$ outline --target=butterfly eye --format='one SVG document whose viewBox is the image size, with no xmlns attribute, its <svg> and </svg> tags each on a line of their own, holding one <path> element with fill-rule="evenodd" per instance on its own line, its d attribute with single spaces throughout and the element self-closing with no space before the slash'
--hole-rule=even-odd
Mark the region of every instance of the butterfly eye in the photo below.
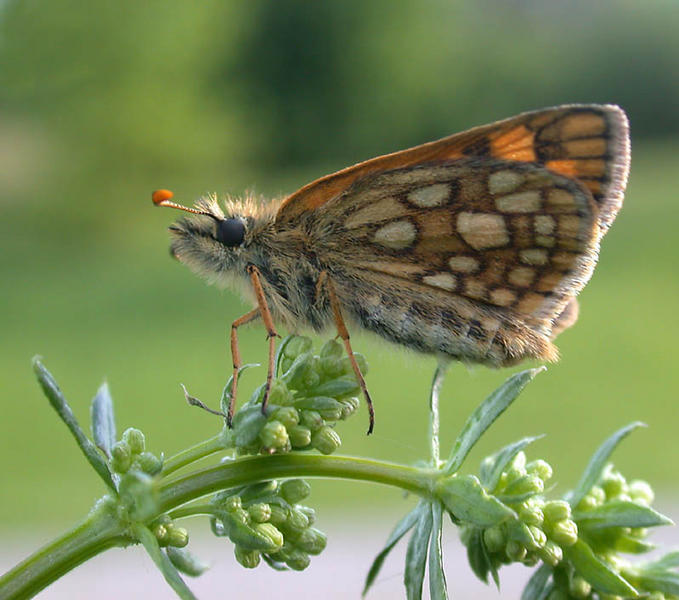
<svg viewBox="0 0 679 600">
<path fill-rule="evenodd" d="M 218 241 L 228 247 L 233 247 L 241 245 L 244 239 L 245 233 L 245 228 L 243 223 L 240 219 L 230 218 L 219 221 L 217 228 L 216 237 Z"/>
</svg>

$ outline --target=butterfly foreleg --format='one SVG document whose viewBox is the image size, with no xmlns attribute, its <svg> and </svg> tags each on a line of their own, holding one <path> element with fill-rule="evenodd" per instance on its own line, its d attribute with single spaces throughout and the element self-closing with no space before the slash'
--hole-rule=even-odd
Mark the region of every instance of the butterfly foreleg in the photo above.
<svg viewBox="0 0 679 600">
<path fill-rule="evenodd" d="M 260 308 L 256 308 L 242 316 L 234 321 L 231 326 L 230 343 L 233 367 L 232 386 L 229 405 L 227 413 L 227 424 L 230 429 L 232 426 L 232 421 L 237 393 L 238 376 L 242 363 L 238 345 L 237 328 L 252 321 L 261 316 Z"/>
<path fill-rule="evenodd" d="M 367 434 L 373 433 L 375 416 L 373 404 L 362 373 L 356 360 L 351 346 L 349 334 L 341 312 L 341 307 L 335 291 L 333 282 L 328 275 L 328 271 L 322 271 L 319 277 L 316 287 L 316 295 L 319 296 L 323 287 L 326 288 L 331 308 L 339 337 L 342 339 L 353 370 L 358 383 L 366 400 L 367 407 L 369 412 L 369 426 Z"/>
</svg>

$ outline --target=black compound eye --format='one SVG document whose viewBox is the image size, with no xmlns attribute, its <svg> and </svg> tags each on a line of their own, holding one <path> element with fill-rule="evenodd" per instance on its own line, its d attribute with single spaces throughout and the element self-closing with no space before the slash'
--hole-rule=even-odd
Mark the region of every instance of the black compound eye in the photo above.
<svg viewBox="0 0 679 600">
<path fill-rule="evenodd" d="M 218 241 L 228 247 L 233 247 L 241 245 L 244 240 L 245 234 L 245 228 L 243 223 L 240 219 L 230 218 L 228 219 L 224 219 L 218 222 L 216 236 Z"/>
</svg>

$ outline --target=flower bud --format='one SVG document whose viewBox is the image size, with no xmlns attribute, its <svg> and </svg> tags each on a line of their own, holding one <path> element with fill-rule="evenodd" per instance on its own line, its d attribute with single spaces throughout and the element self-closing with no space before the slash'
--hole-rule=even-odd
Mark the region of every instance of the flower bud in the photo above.
<svg viewBox="0 0 679 600">
<path fill-rule="evenodd" d="M 302 479 L 291 479 L 282 483 L 280 487 L 280 494 L 289 504 L 296 504 L 308 497 L 311 491 L 311 487 L 309 483 Z"/>
<path fill-rule="evenodd" d="M 229 512 L 235 512 L 242 508 L 242 502 L 240 496 L 236 495 L 228 498 L 224 501 L 222 505 L 225 510 Z"/>
<path fill-rule="evenodd" d="M 343 356 L 344 352 L 342 345 L 335 340 L 330 340 L 324 344 L 320 351 L 320 369 L 327 377 L 332 378 L 339 376 L 342 372 L 343 366 L 341 360 Z"/>
<path fill-rule="evenodd" d="M 577 509 L 581 511 L 587 511 L 591 510 L 595 508 L 599 505 L 596 497 L 591 494 L 586 494 L 580 501 L 577 505 Z"/>
<path fill-rule="evenodd" d="M 291 445 L 294 449 L 300 449 L 305 448 L 310 445 L 312 436 L 310 428 L 300 425 L 295 425 L 295 426 L 288 428 L 288 434 Z"/>
<path fill-rule="evenodd" d="M 505 547 L 505 552 L 508 558 L 513 561 L 520 561 L 526 556 L 527 552 L 526 548 L 518 542 L 514 540 L 510 540 Z"/>
<path fill-rule="evenodd" d="M 528 525 L 532 525 L 537 527 L 541 527 L 544 521 L 544 515 L 542 509 L 534 503 L 524 502 L 520 505 L 519 512 L 519 519 Z"/>
<path fill-rule="evenodd" d="M 118 441 L 112 446 L 111 451 L 112 458 L 110 463 L 113 470 L 118 473 L 123 474 L 129 470 L 132 462 L 132 454 L 129 445 L 123 441 Z"/>
<path fill-rule="evenodd" d="M 302 354 L 310 351 L 312 347 L 312 342 L 310 338 L 303 336 L 295 336 L 289 340 L 284 349 L 284 356 L 294 360 L 297 357 Z"/>
<path fill-rule="evenodd" d="M 271 514 L 270 515 L 269 522 L 279 527 L 286 523 L 289 515 L 289 509 L 286 508 L 277 504 L 270 504 L 270 510 Z"/>
<path fill-rule="evenodd" d="M 300 413 L 300 424 L 308 428 L 312 432 L 319 430 L 324 424 L 324 420 L 319 413 L 313 410 L 301 410 Z"/>
<path fill-rule="evenodd" d="M 257 550 L 252 550 L 246 549 L 240 546 L 236 545 L 234 549 L 234 552 L 236 559 L 243 567 L 252 569 L 258 566 L 260 562 L 260 552 Z"/>
<path fill-rule="evenodd" d="M 285 426 L 281 423 L 275 420 L 274 420 L 265 424 L 258 435 L 264 448 L 274 452 L 277 450 L 284 450 L 289 444 L 289 438 Z"/>
<path fill-rule="evenodd" d="M 356 412 L 360 405 L 360 401 L 358 397 L 353 396 L 351 397 L 345 398 L 339 401 L 342 406 L 342 410 L 341 419 L 345 420 L 349 417 Z"/>
<path fill-rule="evenodd" d="M 359 368 L 362 374 L 366 375 L 368 371 L 368 365 L 366 359 L 364 355 L 360 353 L 354 353 L 354 357 Z M 342 371 L 347 375 L 354 375 L 354 371 L 351 362 L 350 358 L 347 356 L 341 360 L 342 366 Z"/>
<path fill-rule="evenodd" d="M 130 447 L 130 451 L 134 454 L 139 454 L 145 450 L 145 436 L 141 430 L 134 428 L 128 428 L 123 434 L 121 440 Z"/>
<path fill-rule="evenodd" d="M 544 481 L 538 476 L 534 474 L 527 474 L 513 480 L 507 487 L 504 493 L 509 495 L 522 496 L 526 494 L 541 494 L 544 490 Z"/>
<path fill-rule="evenodd" d="M 542 561 L 553 567 L 560 563 L 563 558 L 563 552 L 560 546 L 549 539 L 544 545 L 536 551 Z"/>
<path fill-rule="evenodd" d="M 592 589 L 591 585 L 583 578 L 581 576 L 574 574 L 569 581 L 569 592 L 571 596 L 577 599 L 585 599 L 589 597 L 591 593 Z"/>
<path fill-rule="evenodd" d="M 272 379 L 268 401 L 269 405 L 278 406 L 285 406 L 291 401 L 292 395 L 288 389 L 287 385 L 279 379 Z"/>
<path fill-rule="evenodd" d="M 258 523 L 253 526 L 253 530 L 262 538 L 266 541 L 269 547 L 266 552 L 274 552 L 282 547 L 284 543 L 284 538 L 282 533 L 272 524 L 267 522 L 268 523 Z"/>
<path fill-rule="evenodd" d="M 257 503 L 252 505 L 247 508 L 248 513 L 252 521 L 256 523 L 263 523 L 269 521 L 271 514 L 271 508 L 269 504 L 263 503 Z"/>
<path fill-rule="evenodd" d="M 168 534 L 166 539 L 168 544 L 166 545 L 179 548 L 185 547 L 189 541 L 189 536 L 188 531 L 184 528 L 175 526 L 171 524 L 167 526 L 167 530 Z"/>
<path fill-rule="evenodd" d="M 309 555 L 301 550 L 294 548 L 292 548 L 285 552 L 285 557 L 284 561 L 292 570 L 301 571 L 307 568 L 310 563 Z"/>
<path fill-rule="evenodd" d="M 554 523 L 570 518 L 571 514 L 570 506 L 568 502 L 561 500 L 553 500 L 545 503 L 542 510 L 544 515 L 545 520 L 549 523 Z"/>
<path fill-rule="evenodd" d="M 293 535 L 298 535 L 309 526 L 309 519 L 303 512 L 296 508 L 292 508 L 289 513 L 285 526 L 286 531 Z"/>
<path fill-rule="evenodd" d="M 568 593 L 562 590 L 558 589 L 553 589 L 547 596 L 546 600 L 569 600 Z"/>
<path fill-rule="evenodd" d="M 596 500 L 597 505 L 603 504 L 606 500 L 606 494 L 604 490 L 598 485 L 594 485 L 588 493 Z"/>
<path fill-rule="evenodd" d="M 578 529 L 576 523 L 570 519 L 566 519 L 553 524 L 552 528 L 550 538 L 558 544 L 562 546 L 570 546 L 576 543 L 578 539 Z"/>
<path fill-rule="evenodd" d="M 299 413 L 293 406 L 284 406 L 272 413 L 270 420 L 275 420 L 283 424 L 286 429 L 290 429 L 299 423 Z"/>
<path fill-rule="evenodd" d="M 160 546 L 166 546 L 168 541 L 169 533 L 168 529 L 166 524 L 158 524 L 154 526 L 152 531 L 154 536 L 158 542 Z"/>
<path fill-rule="evenodd" d="M 313 508 L 301 505 L 296 506 L 296 508 L 307 516 L 309 523 L 309 525 L 313 525 L 316 519 L 316 514 Z"/>
<path fill-rule="evenodd" d="M 547 542 L 547 537 L 545 533 L 539 528 L 535 526 L 528 526 L 528 528 L 534 541 L 534 546 L 532 546 L 532 549 L 540 548 L 544 546 Z"/>
<path fill-rule="evenodd" d="M 526 456 L 524 452 L 520 450 L 516 455 L 506 470 L 507 482 L 510 483 L 515 480 L 526 475 Z"/>
<path fill-rule="evenodd" d="M 627 493 L 627 484 L 623 475 L 617 471 L 613 469 L 611 465 L 608 465 L 604 472 L 601 482 L 601 486 L 606 494 L 606 498 L 609 499 L 616 497 L 623 493 Z"/>
<path fill-rule="evenodd" d="M 629 493 L 633 501 L 641 505 L 649 506 L 653 503 L 655 496 L 651 486 L 646 481 L 640 480 L 633 480 L 629 485 Z"/>
<path fill-rule="evenodd" d="M 312 445 L 323 454 L 328 455 L 332 453 L 341 446 L 341 439 L 334 429 L 325 425 L 312 435 Z"/>
<path fill-rule="evenodd" d="M 526 467 L 527 473 L 537 475 L 544 482 L 548 481 L 553 476 L 553 470 L 550 464 L 540 458 L 527 464 Z"/>
<path fill-rule="evenodd" d="M 297 390 L 301 387 L 306 387 L 304 381 L 308 374 L 312 369 L 312 364 L 313 358 L 311 352 L 306 352 L 296 357 L 289 369 L 279 378 L 289 388 Z"/>
<path fill-rule="evenodd" d="M 249 485 L 240 491 L 238 495 L 239 495 L 243 503 L 248 503 L 254 501 L 266 496 L 269 496 L 276 493 L 278 489 L 278 482 L 275 480 L 269 480 L 267 481 Z"/>
<path fill-rule="evenodd" d="M 158 457 L 153 454 L 149 452 L 143 452 L 139 454 L 137 461 L 140 468 L 146 473 L 153 476 L 158 474 L 162 469 L 162 461 Z"/>
<path fill-rule="evenodd" d="M 298 548 L 311 555 L 318 555 L 324 550 L 327 544 L 327 536 L 320 530 L 310 527 L 301 532 L 301 534 L 295 539 L 294 543 Z"/>
<path fill-rule="evenodd" d="M 507 541 L 504 530 L 501 526 L 493 526 L 484 530 L 483 537 L 485 544 L 488 550 L 493 553 L 500 551 L 505 545 Z"/>
</svg>

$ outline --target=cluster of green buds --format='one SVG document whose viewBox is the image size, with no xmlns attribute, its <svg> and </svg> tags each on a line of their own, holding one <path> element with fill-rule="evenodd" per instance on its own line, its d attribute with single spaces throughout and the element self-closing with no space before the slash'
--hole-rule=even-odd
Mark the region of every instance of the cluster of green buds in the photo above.
<svg viewBox="0 0 679 600">
<path fill-rule="evenodd" d="M 211 501 L 212 509 L 211 526 L 214 534 L 221 537 L 227 537 L 235 544 L 235 556 L 239 563 L 247 568 L 256 568 L 262 559 L 275 569 L 303 570 L 310 564 L 310 556 L 320 554 L 325 548 L 327 541 L 325 534 L 312 526 L 315 520 L 315 510 L 298 503 L 310 494 L 310 485 L 300 478 L 283 482 L 269 481 L 215 494 Z"/>
<path fill-rule="evenodd" d="M 145 436 L 141 430 L 134 428 L 128 428 L 123 434 L 120 440 L 115 443 L 111 448 L 111 455 L 110 464 L 112 471 L 122 476 L 131 470 L 137 470 L 152 476 L 157 475 L 162 469 L 162 460 L 155 455 L 145 450 Z"/>
<path fill-rule="evenodd" d="M 527 463 L 525 453 L 520 450 L 502 472 L 493 488 L 487 491 L 513 511 L 517 518 L 506 519 L 481 531 L 480 539 L 473 533 L 479 533 L 477 527 L 467 526 L 462 528 L 462 539 L 468 547 L 473 538 L 482 542 L 493 572 L 503 564 L 520 562 L 528 566 L 534 566 L 540 561 L 555 567 L 563 558 L 563 548 L 574 544 L 578 538 L 578 527 L 572 519 L 570 504 L 561 500 L 546 500 L 542 495 L 553 472 L 551 466 L 543 460 L 537 460 Z M 485 459 L 482 471 L 489 470 L 497 458 L 493 456 Z"/>
<path fill-rule="evenodd" d="M 291 336 L 282 343 L 277 356 L 276 375 L 271 384 L 266 416 L 261 413 L 261 404 L 265 386 L 259 387 L 248 402 L 233 417 L 233 442 L 239 454 L 265 454 L 284 453 L 294 450 L 317 450 L 323 454 L 332 454 L 342 443 L 334 427 L 337 421 L 344 420 L 356 412 L 359 405 L 359 386 L 355 378 L 349 359 L 344 353 L 342 345 L 334 340 L 328 341 L 316 356 L 311 350 L 311 340 L 305 337 Z M 354 354 L 363 374 L 368 370 L 365 359 L 361 354 Z"/>
</svg>

